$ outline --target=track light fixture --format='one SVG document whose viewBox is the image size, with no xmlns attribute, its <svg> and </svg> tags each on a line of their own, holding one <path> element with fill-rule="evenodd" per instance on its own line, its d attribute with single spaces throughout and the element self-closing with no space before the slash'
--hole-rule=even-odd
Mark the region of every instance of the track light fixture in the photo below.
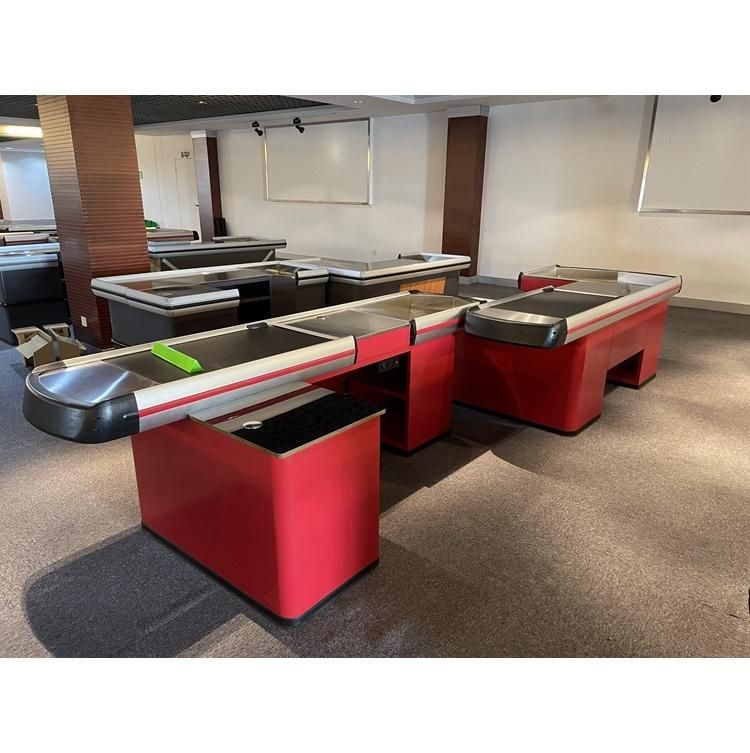
<svg viewBox="0 0 750 753">
<path fill-rule="evenodd" d="M 294 126 L 298 131 L 300 134 L 304 133 L 305 128 L 301 125 L 301 118 L 297 117 L 295 117 L 292 122 Z"/>
<path fill-rule="evenodd" d="M 259 137 L 263 137 L 263 131 L 260 127 L 260 123 L 257 121 L 253 121 L 251 125 L 254 130 Z"/>
</svg>

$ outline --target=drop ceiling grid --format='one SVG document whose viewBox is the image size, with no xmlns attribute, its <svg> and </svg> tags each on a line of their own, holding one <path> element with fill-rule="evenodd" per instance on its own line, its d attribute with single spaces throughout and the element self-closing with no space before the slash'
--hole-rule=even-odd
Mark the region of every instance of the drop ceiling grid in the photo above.
<svg viewBox="0 0 750 753">
<path fill-rule="evenodd" d="M 135 126 L 178 121 L 286 110 L 299 110 L 309 107 L 321 106 L 326 103 L 293 97 L 277 95 L 208 95 L 135 95 L 131 97 L 133 112 L 133 121 Z M 39 117 L 35 96 L 12 96 L 0 95 L 0 117 L 35 119 Z"/>
</svg>

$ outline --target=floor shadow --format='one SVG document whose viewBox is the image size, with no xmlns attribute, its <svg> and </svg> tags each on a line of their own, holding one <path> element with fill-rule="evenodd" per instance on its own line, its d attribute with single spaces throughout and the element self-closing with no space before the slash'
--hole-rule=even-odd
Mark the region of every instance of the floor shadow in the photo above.
<svg viewBox="0 0 750 753">
<path fill-rule="evenodd" d="M 464 466 L 470 463 L 490 448 L 513 437 L 526 427 L 515 422 L 458 405 L 453 405 L 452 427 L 450 433 L 409 455 L 384 449 L 381 456 L 381 514 L 421 489 L 434 486 Z"/>
<path fill-rule="evenodd" d="M 28 620 L 35 635 L 55 657 L 175 656 L 236 615 L 252 609 L 241 597 L 185 558 L 174 552 L 147 531 L 137 528 L 34 576 L 25 588 L 25 607 Z"/>
<path fill-rule="evenodd" d="M 503 623 L 499 612 L 479 618 L 483 629 L 470 641 L 465 640 L 463 626 L 467 611 L 476 612 L 483 599 L 469 586 L 428 561 L 387 540 L 381 539 L 381 565 L 358 579 L 299 626 L 283 626 L 214 577 L 140 527 L 34 575 L 25 589 L 25 608 L 28 621 L 39 642 L 55 657 L 176 657 L 241 615 L 297 656 L 413 656 L 490 654 L 497 650 L 496 623 Z M 243 655 L 253 656 L 257 648 L 251 637 L 241 649 Z"/>
<path fill-rule="evenodd" d="M 359 578 L 299 626 L 282 625 L 214 577 L 140 527 L 43 571 L 29 582 L 24 596 L 28 622 L 39 641 L 54 657 L 175 657 L 199 646 L 196 654 L 253 656 L 263 652 L 262 642 L 276 641 L 280 654 L 305 657 L 338 656 L 474 656 L 535 655 L 536 628 L 520 631 L 503 588 L 496 593 L 449 572 L 432 561 L 386 538 L 381 538 L 381 565 Z M 231 647 L 221 643 L 229 635 L 222 628 L 240 631 Z M 510 555 L 509 567 L 520 567 Z"/>
<path fill-rule="evenodd" d="M 465 579 L 452 574 L 437 563 L 393 541 L 380 537 L 381 558 L 379 566 L 347 588 L 304 625 L 294 627 L 282 626 L 261 614 L 256 623 L 297 657 L 463 657 L 500 655 L 514 651 L 509 645 L 507 608 L 491 594 Z"/>
<path fill-rule="evenodd" d="M 56 657 L 176 656 L 239 615 L 244 615 L 277 637 L 292 635 L 232 589 L 139 527 L 107 541 L 36 574 L 25 586 L 25 607 L 28 621 L 36 637 Z M 457 405 L 452 433 L 410 456 L 387 452 L 382 455 L 381 508 L 385 511 L 421 488 L 433 486 L 495 445 L 525 428 Z M 290 642 L 295 652 L 300 650 L 298 638 Z M 383 540 L 383 550 L 387 554 L 393 545 Z M 333 602 L 349 603 L 346 593 Z"/>
<path fill-rule="evenodd" d="M 527 425 L 509 418 L 454 403 L 451 437 L 463 442 L 468 442 L 483 447 L 493 446 L 508 441 L 527 428 Z"/>
</svg>

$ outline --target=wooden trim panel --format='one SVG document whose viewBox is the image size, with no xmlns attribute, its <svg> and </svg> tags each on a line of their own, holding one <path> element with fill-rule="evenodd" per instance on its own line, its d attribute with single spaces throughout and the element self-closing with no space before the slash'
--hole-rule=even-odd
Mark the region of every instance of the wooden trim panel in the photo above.
<svg viewBox="0 0 750 753">
<path fill-rule="evenodd" d="M 39 96 L 37 99 L 72 322 L 79 338 L 100 347 L 111 345 L 111 331 L 107 302 L 93 295 L 90 285 L 92 277 L 149 272 L 146 236 L 130 96 Z"/>
<path fill-rule="evenodd" d="M 461 272 L 462 276 L 472 276 L 477 274 L 487 128 L 488 117 L 481 115 L 449 118 L 448 123 L 442 252 L 466 255 L 473 261 L 469 268 Z"/>
</svg>

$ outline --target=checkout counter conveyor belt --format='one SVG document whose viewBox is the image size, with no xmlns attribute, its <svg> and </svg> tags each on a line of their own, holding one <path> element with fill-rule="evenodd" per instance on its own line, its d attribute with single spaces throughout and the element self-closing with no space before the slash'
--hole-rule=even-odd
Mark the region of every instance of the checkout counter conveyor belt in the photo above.
<svg viewBox="0 0 750 753">
<path fill-rule="evenodd" d="M 247 362 L 285 353 L 320 343 L 321 339 L 313 335 L 270 326 L 263 326 L 195 340 L 176 345 L 180 352 L 197 360 L 206 372 L 214 371 Z M 179 368 L 153 355 L 149 349 L 135 353 L 116 357 L 112 362 L 123 369 L 137 373 L 158 383 L 168 382 L 191 376 Z"/>
<path fill-rule="evenodd" d="M 514 311 L 558 318 L 566 318 L 611 301 L 611 297 L 592 294 L 583 294 L 553 290 L 549 291 L 545 290 L 541 293 L 489 306 L 493 309 Z"/>
</svg>

